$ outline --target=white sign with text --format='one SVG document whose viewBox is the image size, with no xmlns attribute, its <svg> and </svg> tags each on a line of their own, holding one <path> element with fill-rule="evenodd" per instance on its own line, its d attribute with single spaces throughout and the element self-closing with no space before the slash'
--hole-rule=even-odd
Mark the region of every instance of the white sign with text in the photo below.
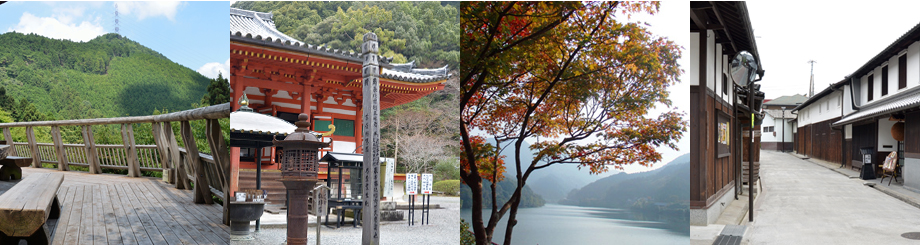
<svg viewBox="0 0 920 245">
<path fill-rule="evenodd" d="M 386 172 L 385 175 L 384 193 L 383 197 L 393 198 L 393 183 L 395 167 L 395 164 L 393 163 L 393 159 L 387 158 L 381 158 L 381 160 L 385 161 Z"/>
<path fill-rule="evenodd" d="M 407 173 L 406 176 L 406 186 L 407 194 L 410 195 L 417 195 L 418 185 L 418 174 L 416 173 Z"/>
<path fill-rule="evenodd" d="M 432 189 L 433 175 L 431 174 L 422 174 L 421 183 L 421 190 L 422 194 L 432 194 Z"/>
</svg>

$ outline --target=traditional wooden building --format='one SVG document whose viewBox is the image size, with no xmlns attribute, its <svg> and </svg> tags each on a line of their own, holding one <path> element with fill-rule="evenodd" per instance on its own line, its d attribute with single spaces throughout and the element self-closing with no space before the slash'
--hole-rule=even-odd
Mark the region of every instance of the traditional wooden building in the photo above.
<svg viewBox="0 0 920 245">
<path fill-rule="evenodd" d="M 793 122 L 796 118 L 796 114 L 793 113 L 793 109 L 807 100 L 806 96 L 797 94 L 789 96 L 782 96 L 772 100 L 763 102 L 763 109 L 765 116 L 762 126 L 762 149 L 768 150 L 785 151 L 789 151 L 793 150 L 794 140 L 794 130 Z"/>
<path fill-rule="evenodd" d="M 690 221 L 691 225 L 705 225 L 715 222 L 730 202 L 735 200 L 741 188 L 742 171 L 742 157 L 749 146 L 743 143 L 744 125 L 751 125 L 752 109 L 739 99 L 742 89 L 731 80 L 729 65 L 735 55 L 742 51 L 747 51 L 754 55 L 756 60 L 759 56 L 745 2 L 691 2 L 690 19 L 690 53 L 691 65 L 689 73 L 690 78 L 691 108 L 690 114 L 691 166 Z M 760 103 L 754 107 L 754 114 L 760 115 Z M 759 125 L 757 125 L 755 138 L 759 138 Z M 754 120 L 759 121 L 763 117 L 755 116 Z M 759 149 L 759 145 L 755 144 L 754 149 Z M 758 161 L 755 153 L 754 162 Z"/>
<path fill-rule="evenodd" d="M 846 157 L 846 145 L 845 133 L 842 128 L 835 128 L 831 125 L 842 118 L 844 111 L 844 82 L 838 82 L 817 93 L 793 109 L 797 116 L 795 140 L 796 142 L 794 151 L 799 154 L 835 163 L 844 163 Z"/>
<path fill-rule="evenodd" d="M 280 32 L 275 28 L 271 13 L 266 13 L 230 8 L 230 83 L 233 101 L 237 101 L 245 94 L 250 100 L 249 106 L 256 112 L 274 116 L 291 122 L 295 121 L 298 114 L 303 113 L 309 114 L 313 132 L 327 132 L 335 128 L 333 134 L 329 136 L 334 143 L 322 152 L 361 153 L 362 97 L 362 74 L 369 72 L 379 76 L 380 110 L 407 103 L 444 88 L 444 84 L 450 76 L 447 67 L 424 69 L 415 67 L 414 62 L 399 64 L 391 63 L 392 58 L 380 57 L 378 61 L 380 70 L 363 72 L 362 67 L 366 57 L 354 51 L 336 49 L 304 43 Z M 259 157 L 254 149 L 233 147 L 231 151 L 234 173 L 241 173 L 231 178 L 233 188 L 254 183 L 248 180 L 256 167 L 255 158 L 262 158 L 262 167 L 266 172 L 264 178 L 272 179 L 278 177 L 275 151 L 267 147 Z M 234 112 L 239 108 L 238 103 L 232 103 Z M 269 179 L 265 184 L 272 185 Z"/>
<path fill-rule="evenodd" d="M 904 34 L 838 84 L 842 89 L 843 97 L 842 118 L 830 124 L 835 128 L 841 128 L 849 145 L 836 146 L 850 151 L 843 153 L 852 166 L 861 165 L 863 158 L 859 149 L 870 149 L 872 164 L 879 166 L 890 152 L 897 152 L 905 186 L 920 190 L 920 23 Z"/>
</svg>

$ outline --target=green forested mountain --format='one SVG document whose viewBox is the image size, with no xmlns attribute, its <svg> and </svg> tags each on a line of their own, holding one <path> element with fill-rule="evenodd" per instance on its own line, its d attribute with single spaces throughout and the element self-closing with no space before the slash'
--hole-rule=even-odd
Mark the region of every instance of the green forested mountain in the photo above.
<svg viewBox="0 0 920 245">
<path fill-rule="evenodd" d="M 621 173 L 598 180 L 579 189 L 571 191 L 561 203 L 570 205 L 604 207 L 619 208 L 628 208 L 641 198 L 652 202 L 679 203 L 689 200 L 689 153 L 677 158 L 661 168 L 646 172 L 630 174 Z"/>
<path fill-rule="evenodd" d="M 173 62 L 157 52 L 116 34 L 106 34 L 87 42 L 79 42 L 52 39 L 37 35 L 9 32 L 0 35 L 0 83 L 7 95 L 19 101 L 26 100 L 45 116 L 45 120 L 150 115 L 155 109 L 173 111 L 191 109 L 193 103 L 198 103 L 207 91 L 209 79 L 190 69 Z"/>
<path fill-rule="evenodd" d="M 513 178 L 507 178 L 499 182 L 496 186 L 496 197 L 499 207 L 509 200 L 516 187 L 517 183 Z M 534 193 L 526 184 L 522 190 L 520 207 L 524 208 L 531 207 L 540 207 L 545 204 L 545 200 L 539 195 Z M 472 208 L 472 194 L 470 188 L 466 185 L 461 185 L 461 208 Z M 485 208 L 491 208 L 492 204 L 492 192 L 490 187 L 491 183 L 487 180 L 483 180 L 483 202 L 482 206 Z"/>
<path fill-rule="evenodd" d="M 439 67 L 445 65 L 455 68 L 459 66 L 459 13 L 455 4 L 435 2 L 410 2 L 396 1 L 362 2 L 288 1 L 283 2 L 236 2 L 231 7 L 262 12 L 272 12 L 276 28 L 285 34 L 313 45 L 324 45 L 336 49 L 359 51 L 363 35 L 370 31 L 375 32 L 380 40 L 380 51 L 383 56 L 394 57 L 394 62 L 399 63 L 414 61 L 421 67 Z"/>
</svg>

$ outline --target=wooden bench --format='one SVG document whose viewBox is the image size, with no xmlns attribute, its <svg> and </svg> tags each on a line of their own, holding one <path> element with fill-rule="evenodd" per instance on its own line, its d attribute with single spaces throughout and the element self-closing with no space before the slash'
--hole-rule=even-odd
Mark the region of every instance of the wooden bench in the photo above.
<svg viewBox="0 0 920 245">
<path fill-rule="evenodd" d="M 25 239 L 30 244 L 50 244 L 51 229 L 45 223 L 50 218 L 58 218 L 60 213 L 60 204 L 56 194 L 64 178 L 63 173 L 42 173 L 40 174 L 33 174 L 22 180 L 0 196 L 0 233 L 0 244 L 18 244 L 19 239 Z"/>
<path fill-rule="evenodd" d="M 20 157 L 13 156 L 9 156 L 4 159 L 0 160 L 0 177 L 0 181 L 15 180 L 21 179 L 22 173 L 21 167 L 25 167 L 30 166 L 32 162 L 32 158 Z"/>
</svg>

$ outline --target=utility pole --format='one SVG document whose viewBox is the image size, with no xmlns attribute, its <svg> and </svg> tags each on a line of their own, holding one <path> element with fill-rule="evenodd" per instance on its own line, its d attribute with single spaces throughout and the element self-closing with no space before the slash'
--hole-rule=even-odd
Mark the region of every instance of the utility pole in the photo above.
<svg viewBox="0 0 920 245">
<path fill-rule="evenodd" d="M 814 63 L 818 63 L 814 60 L 810 60 L 806 63 L 810 63 L 811 67 L 810 83 L 809 93 L 808 97 L 810 98 L 813 96 L 814 92 L 814 84 L 813 67 Z"/>
</svg>

